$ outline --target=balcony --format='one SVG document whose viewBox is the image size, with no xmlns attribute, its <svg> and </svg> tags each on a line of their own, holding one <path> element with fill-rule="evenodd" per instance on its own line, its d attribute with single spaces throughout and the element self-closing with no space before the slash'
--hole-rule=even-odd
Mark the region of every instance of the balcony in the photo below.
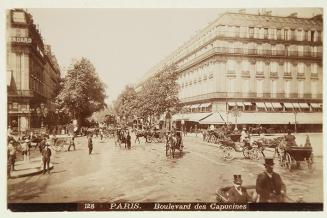
<svg viewBox="0 0 327 218">
<path fill-rule="evenodd" d="M 297 79 L 305 79 L 305 74 L 303 73 L 297 73 Z"/>
<path fill-rule="evenodd" d="M 257 72 L 256 73 L 256 78 L 264 78 L 264 72 L 259 71 Z"/>
<path fill-rule="evenodd" d="M 227 71 L 227 77 L 236 77 L 236 72 L 234 70 L 231 70 Z"/>
<path fill-rule="evenodd" d="M 233 56 L 233 55 L 237 56 L 242 55 L 251 57 L 255 56 L 256 57 L 261 57 L 270 58 L 274 57 L 279 58 L 292 58 L 296 59 L 300 58 L 307 59 L 316 59 L 321 60 L 322 56 L 322 52 L 304 52 L 303 54 L 298 52 L 291 52 L 289 53 L 285 50 L 270 50 L 258 49 L 238 48 L 220 47 L 216 47 L 205 52 L 200 55 L 195 57 L 191 60 L 187 62 L 180 66 L 181 71 L 186 69 L 189 67 L 209 58 L 215 55 L 225 55 L 227 54 Z"/>
<path fill-rule="evenodd" d="M 286 79 L 292 79 L 292 73 L 290 72 L 284 72 L 284 76 L 282 76 Z"/>
<path fill-rule="evenodd" d="M 17 90 L 13 91 L 8 91 L 8 97 L 34 97 L 34 95 L 32 90 Z"/>
<path fill-rule="evenodd" d="M 318 79 L 319 78 L 317 73 L 311 73 L 311 74 L 310 78 L 313 79 Z"/>
<path fill-rule="evenodd" d="M 314 95 L 310 94 L 307 93 L 303 95 L 299 95 L 298 93 L 289 93 L 288 95 L 284 93 L 263 93 L 249 92 L 245 94 L 246 93 L 240 92 L 215 92 L 211 93 L 205 94 L 180 99 L 182 103 L 189 102 L 198 101 L 212 99 L 223 99 L 225 100 L 226 98 L 241 99 L 253 100 L 258 99 L 267 99 L 268 102 L 271 99 L 282 99 L 280 100 L 289 99 L 297 99 L 301 98 L 302 100 L 305 99 L 322 99 L 322 94 L 318 94 Z"/>
<path fill-rule="evenodd" d="M 250 78 L 250 72 L 248 71 L 242 71 L 241 76 L 244 78 Z"/>
<path fill-rule="evenodd" d="M 276 72 L 270 72 L 270 78 L 278 78 L 278 73 Z"/>
</svg>

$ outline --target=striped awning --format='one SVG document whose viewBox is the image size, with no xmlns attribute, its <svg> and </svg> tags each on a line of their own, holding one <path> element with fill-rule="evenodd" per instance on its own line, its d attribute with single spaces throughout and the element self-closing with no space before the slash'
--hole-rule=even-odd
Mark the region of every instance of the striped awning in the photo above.
<svg viewBox="0 0 327 218">
<path fill-rule="evenodd" d="M 244 102 L 242 103 L 246 106 L 251 106 L 253 104 L 250 102 Z"/>
<path fill-rule="evenodd" d="M 197 108 L 201 105 L 200 104 L 196 104 L 194 105 L 193 105 L 189 108 L 193 109 Z"/>
<path fill-rule="evenodd" d="M 313 108 L 321 108 L 321 105 L 318 103 L 310 103 Z"/>
<path fill-rule="evenodd" d="M 257 102 L 256 104 L 257 108 L 265 108 L 265 104 L 262 102 Z"/>
<path fill-rule="evenodd" d="M 299 104 L 297 103 L 292 103 L 293 107 L 296 108 L 301 108 Z"/>
<path fill-rule="evenodd" d="M 222 115 L 218 112 L 216 113 L 214 113 L 204 119 L 199 122 L 201 124 L 224 124 L 225 122 L 225 121 Z"/>
<path fill-rule="evenodd" d="M 279 103 L 273 102 L 272 105 L 274 108 L 282 108 L 282 105 Z"/>
<path fill-rule="evenodd" d="M 265 102 L 265 106 L 268 108 L 273 108 L 273 105 L 269 102 Z"/>
<path fill-rule="evenodd" d="M 285 107 L 286 108 L 293 109 L 293 107 L 292 103 L 283 103 Z"/>
<path fill-rule="evenodd" d="M 208 107 L 212 105 L 212 103 L 205 103 L 200 105 L 202 106 L 200 107 Z"/>
<path fill-rule="evenodd" d="M 303 108 L 309 108 L 309 105 L 306 103 L 299 103 L 300 107 Z"/>
<path fill-rule="evenodd" d="M 241 102 L 236 102 L 236 105 L 240 107 L 243 107 L 243 103 Z"/>
<path fill-rule="evenodd" d="M 234 102 L 228 102 L 228 106 L 236 106 L 236 103 Z"/>
</svg>

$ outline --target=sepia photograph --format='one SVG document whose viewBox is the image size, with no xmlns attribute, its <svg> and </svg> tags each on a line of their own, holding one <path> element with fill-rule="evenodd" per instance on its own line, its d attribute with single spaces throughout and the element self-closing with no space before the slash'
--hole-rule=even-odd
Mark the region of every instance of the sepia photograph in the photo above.
<svg viewBox="0 0 327 218">
<path fill-rule="evenodd" d="M 4 49 L 6 86 L 6 123 L 0 123 L 5 129 L 7 174 L 5 182 L 7 209 L 12 212 L 88 211 L 298 211 L 324 211 L 323 110 L 323 39 L 324 7 L 279 7 L 217 8 L 50 8 L 46 8 L 29 7 L 5 8 L 5 45 Z"/>
</svg>

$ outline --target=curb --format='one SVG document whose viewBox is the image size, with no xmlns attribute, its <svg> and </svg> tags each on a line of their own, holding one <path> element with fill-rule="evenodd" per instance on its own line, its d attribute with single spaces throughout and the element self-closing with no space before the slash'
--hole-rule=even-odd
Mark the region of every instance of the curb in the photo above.
<svg viewBox="0 0 327 218">
<path fill-rule="evenodd" d="M 42 168 L 41 170 L 39 170 L 32 172 L 18 175 L 14 176 L 7 177 L 9 178 L 7 179 L 12 179 L 24 177 L 38 175 L 38 174 L 42 174 L 43 170 Z M 50 172 L 54 167 L 52 164 L 50 167 Z"/>
</svg>

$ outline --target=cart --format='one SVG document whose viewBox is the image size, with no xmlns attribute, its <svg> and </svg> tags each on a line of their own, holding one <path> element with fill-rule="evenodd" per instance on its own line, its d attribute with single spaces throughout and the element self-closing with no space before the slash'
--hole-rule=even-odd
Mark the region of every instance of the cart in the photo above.
<svg viewBox="0 0 327 218">
<path fill-rule="evenodd" d="M 290 146 L 292 147 L 284 148 L 278 147 L 276 150 L 279 160 L 280 165 L 290 170 L 290 171 L 295 167 L 299 168 L 301 164 L 301 163 L 305 162 L 307 165 L 309 169 L 311 169 L 313 164 L 313 156 L 312 147 L 304 147 Z"/>
</svg>

